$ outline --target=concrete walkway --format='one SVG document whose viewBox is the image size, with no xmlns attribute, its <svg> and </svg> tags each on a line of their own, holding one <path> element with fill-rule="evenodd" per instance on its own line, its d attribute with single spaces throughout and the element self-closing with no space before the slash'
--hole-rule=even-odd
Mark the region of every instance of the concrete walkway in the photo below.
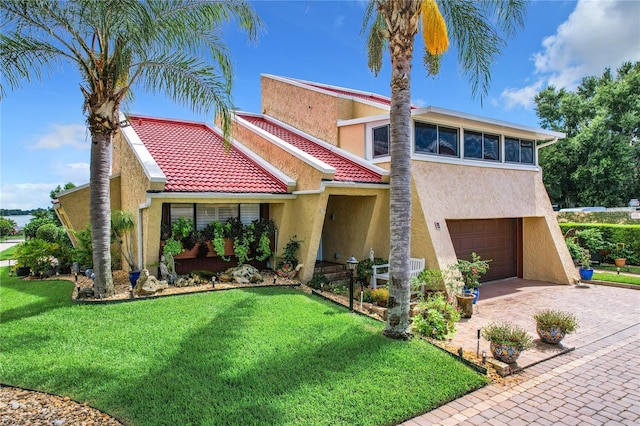
<svg viewBox="0 0 640 426">
<path fill-rule="evenodd" d="M 0 243 L 0 252 L 12 247 L 24 241 L 24 237 L 20 237 L 20 238 L 13 239 L 9 239 Z M 0 260 L 0 267 L 15 265 L 15 260 Z"/>
<path fill-rule="evenodd" d="M 493 320 L 508 320 L 525 328 L 535 337 L 535 348 L 522 354 L 516 367 L 524 368 L 516 380 L 505 385 L 492 384 L 403 424 L 410 426 L 439 424 L 443 425 L 508 424 L 570 425 L 585 424 L 640 424 L 640 318 L 640 291 L 592 284 L 585 286 L 561 286 L 515 279 L 482 286 L 478 310 L 471 319 L 458 324 L 458 333 L 453 341 L 468 350 L 476 350 L 478 329 Z M 576 333 L 568 335 L 559 349 L 542 343 L 537 338 L 532 314 L 543 307 L 572 311 L 578 318 L 580 326 Z M 489 354 L 489 344 L 482 339 L 479 347 Z M 563 350 L 572 349 L 576 350 L 560 354 Z"/>
</svg>

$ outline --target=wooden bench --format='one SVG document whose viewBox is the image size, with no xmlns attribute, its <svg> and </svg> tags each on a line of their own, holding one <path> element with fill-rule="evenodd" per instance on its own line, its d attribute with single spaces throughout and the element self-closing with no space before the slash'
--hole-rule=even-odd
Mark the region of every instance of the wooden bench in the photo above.
<svg viewBox="0 0 640 426">
<path fill-rule="evenodd" d="M 377 289 L 377 280 L 382 280 L 389 281 L 389 264 L 384 264 L 382 265 L 373 265 L 372 269 L 372 273 L 371 277 L 370 284 L 373 289 Z M 424 270 L 425 266 L 425 258 L 410 258 L 410 278 L 416 277 Z M 386 272 L 379 272 L 380 269 L 385 270 L 386 268 Z"/>
</svg>

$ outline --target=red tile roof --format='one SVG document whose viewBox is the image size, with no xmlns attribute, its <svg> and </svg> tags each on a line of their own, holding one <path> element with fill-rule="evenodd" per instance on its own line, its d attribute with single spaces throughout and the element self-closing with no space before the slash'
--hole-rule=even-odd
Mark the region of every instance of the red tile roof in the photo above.
<svg viewBox="0 0 640 426">
<path fill-rule="evenodd" d="M 294 146 L 299 149 L 336 169 L 335 181 L 361 182 L 378 183 L 382 182 L 382 176 L 379 174 L 335 152 L 311 140 L 267 120 L 261 116 L 238 114 L 238 116 L 256 126 Z"/>
<path fill-rule="evenodd" d="M 167 178 L 165 190 L 175 192 L 211 192 L 234 193 L 287 193 L 287 186 L 265 170 L 254 161 L 241 152 L 233 148 L 225 149 L 222 138 L 209 127 L 202 123 L 186 122 L 134 116 L 129 116 L 129 122 Z"/>
</svg>

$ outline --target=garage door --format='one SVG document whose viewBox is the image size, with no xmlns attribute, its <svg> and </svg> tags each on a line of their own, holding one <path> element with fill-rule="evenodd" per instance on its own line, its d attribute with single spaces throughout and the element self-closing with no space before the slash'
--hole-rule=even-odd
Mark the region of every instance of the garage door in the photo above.
<svg viewBox="0 0 640 426">
<path fill-rule="evenodd" d="M 519 219 L 515 218 L 507 219 L 449 220 L 447 224 L 457 257 L 463 259 L 471 260 L 471 253 L 475 252 L 483 259 L 492 259 L 488 273 L 480 281 L 487 281 L 518 276 L 520 275 L 518 266 L 519 258 Z"/>
</svg>

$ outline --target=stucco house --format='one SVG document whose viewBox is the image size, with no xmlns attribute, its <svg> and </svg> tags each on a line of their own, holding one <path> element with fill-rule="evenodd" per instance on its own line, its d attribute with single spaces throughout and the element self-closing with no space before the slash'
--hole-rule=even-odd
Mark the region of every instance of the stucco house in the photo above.
<svg viewBox="0 0 640 426">
<path fill-rule="evenodd" d="M 311 279 L 317 259 L 343 264 L 348 257 L 367 258 L 372 248 L 378 257 L 389 257 L 389 97 L 285 77 L 262 75 L 262 114 L 235 112 L 231 146 L 224 145 L 219 128 L 207 124 L 132 115 L 126 117 L 128 123 L 113 141 L 111 192 L 112 208 L 135 212 L 137 255 L 142 265 L 157 264 L 161 249 L 161 228 L 181 216 L 193 219 L 198 229 L 210 222 L 236 216 L 246 223 L 258 218 L 272 218 L 278 229 L 275 244 L 278 251 L 294 236 L 301 242 L 298 258 L 304 266 L 299 273 L 304 281 Z M 412 108 L 412 222 L 411 257 L 425 258 L 428 268 L 444 268 L 474 251 L 492 261 L 487 281 L 513 277 L 567 284 L 576 280 L 576 273 L 545 189 L 537 162 L 539 150 L 565 136 L 559 133 L 429 106 Z M 60 193 L 56 211 L 68 229 L 83 229 L 88 222 L 88 185 Z M 182 260 L 182 269 L 224 268 L 214 257 Z"/>
</svg>

